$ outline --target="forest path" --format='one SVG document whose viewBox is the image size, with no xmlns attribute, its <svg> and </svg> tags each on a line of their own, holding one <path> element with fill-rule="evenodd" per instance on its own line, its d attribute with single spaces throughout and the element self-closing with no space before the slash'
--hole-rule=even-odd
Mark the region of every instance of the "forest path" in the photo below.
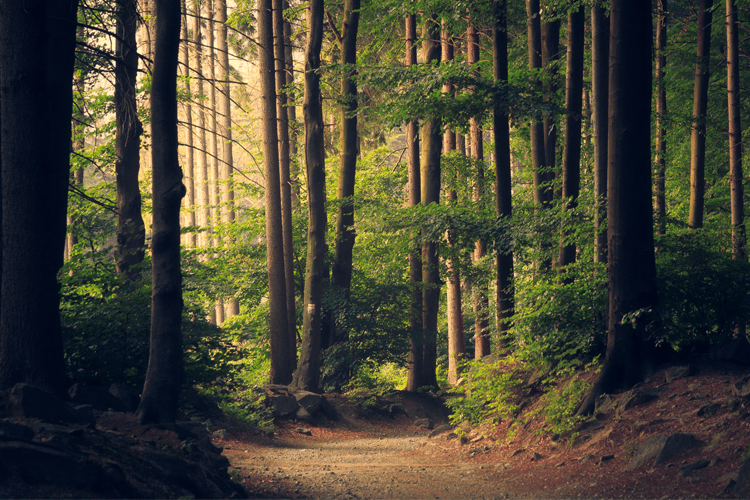
<svg viewBox="0 0 750 500">
<path fill-rule="evenodd" d="M 428 438 L 429 430 L 415 427 L 409 418 L 401 417 L 382 426 L 375 423 L 363 423 L 353 426 L 347 422 L 335 429 L 306 426 L 312 433 L 312 437 L 298 433 L 295 427 L 281 428 L 274 439 L 259 438 L 250 442 L 236 442 L 225 445 L 225 453 L 234 468 L 256 494 L 265 497 L 335 498 L 507 498 L 499 482 L 504 465 L 480 463 L 469 460 L 476 455 L 475 449 L 460 448 L 456 440 L 446 441 L 444 433 L 441 438 Z"/>
</svg>

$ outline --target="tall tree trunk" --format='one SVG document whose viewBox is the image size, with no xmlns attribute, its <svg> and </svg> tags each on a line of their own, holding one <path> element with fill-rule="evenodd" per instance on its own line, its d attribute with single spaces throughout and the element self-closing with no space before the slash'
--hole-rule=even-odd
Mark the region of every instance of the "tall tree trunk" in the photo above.
<svg viewBox="0 0 750 500">
<path fill-rule="evenodd" d="M 666 91 L 664 80 L 664 71 L 666 63 L 667 21 L 666 17 L 667 7 L 667 0 L 657 0 L 656 54 L 656 86 L 657 90 L 656 107 L 656 127 L 655 190 L 654 210 L 656 215 L 656 228 L 657 234 L 666 234 L 666 210 L 665 187 L 666 157 L 666 131 L 665 122 L 667 110 Z"/>
<path fill-rule="evenodd" d="M 180 202 L 185 193 L 178 154 L 176 78 L 180 36 L 180 0 L 156 0 L 156 38 L 151 96 L 153 187 L 153 217 L 151 247 L 152 259 L 152 311 L 149 362 L 141 401 L 136 414 L 139 422 L 175 423 L 181 385 L 184 378 L 181 325 L 183 304 L 182 295 L 182 278 L 180 266 Z"/>
<path fill-rule="evenodd" d="M 305 161 L 307 170 L 308 204 L 309 218 L 303 318 L 303 330 L 300 359 L 292 385 L 304 390 L 319 391 L 322 308 L 323 289 L 327 275 L 325 260 L 327 251 L 326 238 L 327 221 L 326 210 L 324 127 L 319 72 L 323 30 L 324 4 L 323 0 L 311 0 L 308 9 L 308 38 L 305 56 L 305 88 L 303 110 L 305 125 Z"/>
<path fill-rule="evenodd" d="M 596 2 L 591 11 L 592 23 L 592 83 L 593 105 L 594 147 L 594 184 L 596 209 L 594 215 L 595 241 L 594 262 L 607 263 L 606 205 L 607 186 L 608 132 L 609 57 L 610 21 L 606 14 L 605 8 Z"/>
<path fill-rule="evenodd" d="M 422 281 L 424 285 L 422 296 L 422 307 L 424 339 L 422 376 L 423 386 L 437 387 L 436 368 L 437 348 L 436 339 L 438 328 L 438 314 L 440 291 L 438 248 L 436 242 L 425 242 L 422 248 Z M 440 157 L 442 145 L 439 121 L 434 119 L 425 121 L 422 127 L 422 160 L 420 177 L 421 183 L 421 200 L 425 206 L 439 202 L 441 183 Z M 426 19 L 423 29 L 423 59 L 427 65 L 440 61 L 439 25 L 435 17 Z"/>
<path fill-rule="evenodd" d="M 186 133 L 186 169 L 184 181 L 186 188 L 185 207 L 186 211 L 185 224 L 192 229 L 196 226 L 195 205 L 194 149 L 193 142 L 192 107 L 188 99 L 184 105 L 186 119 L 185 123 Z M 182 14 L 182 38 L 184 41 L 181 46 L 182 67 L 183 75 L 190 78 L 190 63 L 188 37 L 188 22 L 186 5 L 184 0 L 181 1 Z M 190 247 L 195 247 L 197 242 L 196 232 L 192 230 L 186 234 L 186 245 Z M 185 90 L 189 96 L 191 92 L 191 86 L 188 78 L 185 83 Z"/>
<path fill-rule="evenodd" d="M 532 119 L 530 127 L 530 136 L 532 160 L 534 195 L 534 201 L 537 205 L 541 206 L 547 203 L 547 188 L 544 188 L 546 159 L 545 154 L 545 135 L 543 122 L 537 119 Z M 539 70 L 542 66 L 541 52 L 542 48 L 539 0 L 526 0 L 529 70 Z"/>
<path fill-rule="evenodd" d="M 118 273 L 126 275 L 129 279 L 134 280 L 140 277 L 141 271 L 138 265 L 144 260 L 145 229 L 141 211 L 141 196 L 138 180 L 139 174 L 140 136 L 143 130 L 139 120 L 135 92 L 138 62 L 136 46 L 137 13 L 135 0 L 119 0 L 117 14 L 117 30 L 115 78 L 115 93 L 114 97 L 116 121 L 116 195 L 118 214 L 116 265 Z"/>
<path fill-rule="evenodd" d="M 341 133 L 340 137 L 341 157 L 338 186 L 338 197 L 341 203 L 338 207 L 334 259 L 331 271 L 333 288 L 343 294 L 345 304 L 349 302 L 352 273 L 352 252 L 355 241 L 353 196 L 354 192 L 357 155 L 357 87 L 354 78 L 356 74 L 356 47 L 359 19 L 360 0 L 344 0 L 344 22 L 342 30 L 341 62 L 344 66 L 341 84 L 341 91 L 343 102 L 341 109 Z M 348 339 L 348 330 L 337 328 L 335 320 L 332 325 L 334 333 L 332 342 L 339 342 Z"/>
<path fill-rule="evenodd" d="M 411 290 L 410 311 L 410 333 L 407 381 L 406 391 L 416 392 L 422 386 L 423 360 L 424 343 L 422 337 L 422 317 L 421 312 L 422 292 L 421 288 L 422 276 L 422 264 L 419 248 L 413 248 L 409 254 L 409 277 Z M 418 125 L 416 121 L 411 121 L 407 124 L 406 133 L 408 172 L 408 206 L 415 207 L 421 203 L 420 155 Z M 407 66 L 413 66 L 417 64 L 417 48 L 416 41 L 417 37 L 416 16 L 412 14 L 406 17 L 405 26 L 406 52 L 405 57 Z"/>
<path fill-rule="evenodd" d="M 229 225 L 235 219 L 234 204 L 233 171 L 234 167 L 232 141 L 231 108 L 229 52 L 227 41 L 227 5 L 226 0 L 215 0 L 217 28 L 216 38 L 219 67 L 219 89 L 220 93 L 219 104 L 220 125 L 219 129 L 223 138 L 221 174 L 222 191 L 221 195 L 222 211 L 222 221 L 223 225 Z M 231 317 L 239 314 L 239 304 L 237 300 L 230 299 L 225 304 L 226 317 Z"/>
<path fill-rule="evenodd" d="M 290 158 L 295 159 L 297 152 L 297 116 L 295 103 L 294 86 L 294 64 L 292 40 L 291 41 L 292 31 L 291 23 L 288 18 L 284 18 L 284 50 L 286 72 L 287 98 L 289 105 L 287 112 L 288 124 L 290 139 Z M 298 206 L 300 194 L 300 187 L 298 162 L 292 161 L 290 165 L 290 179 L 292 190 L 292 206 Z M 285 12 L 289 8 L 289 4 L 288 0 L 284 0 L 283 3 Z"/>
<path fill-rule="evenodd" d="M 290 341 L 287 310 L 282 227 L 276 104 L 274 53 L 272 16 L 272 0 L 259 0 L 257 5 L 259 54 L 259 76 L 261 92 L 261 107 L 265 188 L 264 202 L 266 223 L 266 238 L 268 277 L 268 301 L 270 308 L 270 353 L 271 359 L 270 384 L 289 384 L 292 380 L 294 369 L 296 350 Z"/>
<path fill-rule="evenodd" d="M 294 364 L 296 369 L 296 347 L 297 337 L 296 318 L 293 241 L 291 183 L 290 176 L 290 148 L 288 106 L 288 98 L 285 88 L 287 78 L 284 39 L 284 23 L 283 8 L 284 0 L 273 0 L 273 30 L 274 38 L 275 82 L 277 94 L 278 131 L 279 145 L 279 168 L 281 191 L 281 201 L 284 263 L 288 322 L 290 342 L 295 348 Z"/>
<path fill-rule="evenodd" d="M 726 0 L 727 56 L 727 82 L 729 121 L 729 147 L 730 169 L 731 202 L 732 244 L 732 255 L 735 260 L 746 260 L 746 232 L 744 220 L 742 150 L 742 137 L 740 97 L 738 24 L 737 7 L 733 0 Z"/>
<path fill-rule="evenodd" d="M 449 251 L 449 256 L 446 261 L 447 269 L 447 304 L 446 308 L 448 327 L 448 382 L 455 385 L 460 376 L 460 365 L 464 360 L 466 352 L 462 308 L 460 265 L 455 230 L 449 229 L 446 234 Z M 454 59 L 454 45 L 447 27 L 447 22 L 443 19 L 441 34 L 442 58 L 443 64 Z M 447 153 L 456 149 L 456 134 L 446 127 L 443 136 L 443 152 Z M 449 82 L 443 85 L 443 93 L 450 96 L 455 92 L 453 83 Z M 448 193 L 448 202 L 454 204 L 457 200 L 457 193 L 455 189 L 451 189 Z M 452 182 L 455 186 L 458 182 L 458 175 L 456 170 Z"/>
<path fill-rule="evenodd" d="M 582 95 L 583 91 L 584 37 L 584 26 L 585 16 L 583 7 L 577 5 L 571 0 L 570 10 L 568 16 L 566 87 L 565 141 L 564 146 L 562 178 L 562 198 L 566 201 L 565 209 L 569 210 L 576 209 L 580 188 L 581 130 Z M 569 230 L 564 230 L 558 260 L 561 267 L 575 262 L 576 252 L 575 244 L 564 241 L 573 233 Z"/>
<path fill-rule="evenodd" d="M 208 145 L 206 134 L 206 120 L 205 105 L 203 104 L 205 76 L 202 69 L 204 57 L 201 18 L 200 0 L 194 0 L 193 7 L 193 44 L 194 48 L 193 55 L 193 66 L 195 74 L 196 94 L 201 101 L 196 104 L 197 132 L 197 162 L 195 166 L 195 203 L 196 221 L 200 229 L 198 243 L 200 247 L 210 246 L 210 236 L 207 231 L 210 218 L 208 171 L 208 159 L 207 155 Z"/>
<path fill-rule="evenodd" d="M 74 72 L 74 99 L 72 127 L 73 133 L 73 143 L 72 147 L 73 151 L 81 151 L 85 146 L 85 138 L 84 134 L 85 126 L 84 103 L 85 81 L 85 71 L 81 69 Z M 65 258 L 71 258 L 75 245 L 79 243 L 76 229 L 77 221 L 68 214 L 67 220 L 68 232 L 66 242 L 66 247 Z M 70 181 L 78 187 L 82 189 L 84 178 L 84 169 L 80 168 L 71 173 Z M 85 32 L 84 27 L 79 25 L 77 29 L 77 39 L 81 40 L 85 40 Z"/>
<path fill-rule="evenodd" d="M 584 398 L 578 413 L 590 413 L 599 395 L 630 387 L 641 379 L 651 367 L 651 350 L 654 342 L 649 340 L 646 328 L 652 317 L 651 309 L 656 305 L 656 277 L 653 238 L 653 220 L 651 202 L 651 182 L 650 109 L 652 85 L 651 47 L 652 39 L 650 0 L 611 0 L 611 31 L 610 74 L 608 193 L 609 303 L 609 328 L 605 361 L 599 376 Z M 634 327 L 630 321 L 623 321 L 624 315 L 639 312 Z"/>
<path fill-rule="evenodd" d="M 477 283 L 474 289 L 475 336 L 474 334 L 475 360 L 490 354 L 489 319 L 489 306 L 486 283 Z M 485 197 L 484 163 L 483 136 L 478 117 L 471 117 L 470 122 L 470 155 L 474 163 L 476 170 L 473 189 L 473 201 L 480 205 Z M 471 65 L 476 65 L 479 61 L 479 34 L 475 25 L 470 22 L 467 32 L 467 62 Z M 486 255 L 487 249 L 486 241 L 476 240 L 473 256 L 474 261 L 478 262 Z M 475 68 L 475 74 L 479 77 L 479 70 Z"/>
<path fill-rule="evenodd" d="M 496 98 L 494 105 L 493 125 L 495 142 L 495 179 L 496 209 L 498 217 L 508 220 L 512 215 L 512 198 L 510 140 L 508 110 L 503 108 Z M 497 298 L 496 306 L 498 350 L 502 349 L 509 329 L 514 307 L 513 274 L 513 251 L 498 251 L 496 266 L 497 274 L 496 288 Z M 508 82 L 507 26 L 507 0 L 494 0 L 494 8 L 495 22 L 493 32 L 493 70 L 495 83 Z"/>
<path fill-rule="evenodd" d="M 698 7 L 698 35 L 693 104 L 693 125 L 691 135 L 691 157 L 689 219 L 688 223 L 690 228 L 697 229 L 703 227 L 704 198 L 705 190 L 705 153 L 706 131 L 706 114 L 708 94 L 711 27 L 712 19 L 711 9 L 713 4 L 713 0 L 700 0 Z"/>
<path fill-rule="evenodd" d="M 32 1 L 3 3 L 0 19 L 0 180 L 0 378 L 0 389 L 8 389 L 21 382 L 34 384 L 65 396 L 66 380 L 64 369 L 57 274 L 62 265 L 66 231 L 67 194 L 70 168 L 72 89 L 76 27 L 77 1 Z"/>
<path fill-rule="evenodd" d="M 555 82 L 557 71 L 555 64 L 560 55 L 560 33 L 561 23 L 559 19 L 554 19 L 541 24 L 542 48 L 542 65 L 546 70 L 548 82 L 545 86 L 545 101 L 549 102 L 557 91 L 558 86 Z M 544 118 L 544 129 L 545 171 L 542 177 L 544 182 L 548 184 L 543 191 L 544 200 L 548 204 L 552 202 L 555 196 L 559 197 L 562 193 L 555 191 L 553 184 L 557 171 L 556 167 L 557 153 L 557 132 L 556 117 L 548 113 Z"/>
</svg>

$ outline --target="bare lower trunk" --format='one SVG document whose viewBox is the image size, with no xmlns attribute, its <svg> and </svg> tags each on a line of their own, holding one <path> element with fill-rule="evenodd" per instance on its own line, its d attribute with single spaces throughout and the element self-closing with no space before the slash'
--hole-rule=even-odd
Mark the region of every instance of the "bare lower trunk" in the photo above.
<svg viewBox="0 0 750 500">
<path fill-rule="evenodd" d="M 742 131 L 741 122 L 739 62 L 737 7 L 732 0 L 726 0 L 727 46 L 727 83 L 729 118 L 729 147 L 731 199 L 732 249 L 732 255 L 735 260 L 746 260 L 746 233 L 744 219 L 742 147 Z"/>
<path fill-rule="evenodd" d="M 604 8 L 596 3 L 592 8 L 592 83 L 593 105 L 594 147 L 594 185 L 596 209 L 594 215 L 595 241 L 594 262 L 607 263 L 606 205 L 607 187 L 608 127 L 609 43 L 609 19 Z"/>
</svg>

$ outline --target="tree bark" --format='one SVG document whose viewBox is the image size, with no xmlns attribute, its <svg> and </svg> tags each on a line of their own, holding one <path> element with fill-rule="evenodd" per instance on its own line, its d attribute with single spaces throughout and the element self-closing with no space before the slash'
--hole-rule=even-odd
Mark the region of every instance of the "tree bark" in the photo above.
<svg viewBox="0 0 750 500">
<path fill-rule="evenodd" d="M 192 107 L 188 99 L 184 105 L 185 112 L 186 146 L 186 159 L 184 183 L 186 187 L 185 208 L 186 212 L 185 219 L 185 225 L 191 228 L 196 228 L 195 196 L 194 155 L 192 116 Z M 184 41 L 181 46 L 181 56 L 183 61 L 182 70 L 184 76 L 190 77 L 190 63 L 188 37 L 188 27 L 187 9 L 185 4 L 185 0 L 181 0 L 182 16 L 182 38 Z M 185 235 L 186 245 L 189 247 L 195 247 L 197 243 L 196 231 L 192 230 Z M 187 94 L 191 95 L 191 86 L 189 80 L 185 81 L 185 89 Z"/>
<path fill-rule="evenodd" d="M 547 194 L 547 189 L 544 185 L 546 160 L 545 153 L 545 138 L 543 122 L 538 119 L 532 119 L 530 126 L 530 135 L 533 175 L 534 201 L 538 206 L 546 205 L 548 201 Z M 529 70 L 539 70 L 542 66 L 541 52 L 542 50 L 539 0 L 526 0 L 528 45 Z"/>
<path fill-rule="evenodd" d="M 606 201 L 607 193 L 608 124 L 609 59 L 610 21 L 603 6 L 595 2 L 591 12 L 592 22 L 592 83 L 593 105 L 594 149 L 594 185 L 596 209 L 594 216 L 595 239 L 594 262 L 607 263 L 607 242 L 606 223 L 607 205 Z"/>
<path fill-rule="evenodd" d="M 292 385 L 304 390 L 319 391 L 323 286 L 327 277 L 325 258 L 327 251 L 326 237 L 327 221 L 326 209 L 324 127 L 319 72 L 323 30 L 324 4 L 323 0 L 311 0 L 308 9 L 308 38 L 305 56 L 305 88 L 303 110 L 305 125 L 305 161 L 307 170 L 308 206 L 309 219 L 303 319 L 303 329 L 300 359 Z"/>
<path fill-rule="evenodd" d="M 9 389 L 19 382 L 32 383 L 64 397 L 67 384 L 64 369 L 57 274 L 62 265 L 66 235 L 67 194 L 70 168 L 72 90 L 76 25 L 77 1 L 37 1 L 4 3 L 0 17 L 0 173 L 0 338 L 0 389 Z"/>
<path fill-rule="evenodd" d="M 284 18 L 284 37 L 286 77 L 286 85 L 288 86 L 287 95 L 289 106 L 287 112 L 289 133 L 290 135 L 290 156 L 293 160 L 297 154 L 297 116 L 295 103 L 294 84 L 294 67 L 293 48 L 291 39 L 292 33 L 292 28 L 289 19 Z M 290 179 L 292 191 L 292 206 L 299 206 L 300 189 L 299 172 L 298 162 L 292 161 L 290 165 Z M 289 8 L 288 0 L 283 0 L 284 10 Z"/>
<path fill-rule="evenodd" d="M 198 246 L 205 247 L 210 245 L 210 236 L 207 230 L 210 218 L 208 171 L 208 159 L 207 155 L 208 145 L 206 133 L 206 119 L 205 106 L 202 101 L 195 106 L 197 122 L 196 132 L 198 141 L 197 156 L 198 161 L 195 167 L 195 202 L 196 222 L 200 229 L 198 240 Z M 204 92 L 204 86 L 203 81 L 205 77 L 202 68 L 204 58 L 200 3 L 196 0 L 193 5 L 193 44 L 194 48 L 193 55 L 193 66 L 196 77 L 196 95 L 203 100 Z"/>
<path fill-rule="evenodd" d="M 341 94 L 344 101 L 341 108 L 341 133 L 340 138 L 341 156 L 337 194 L 341 204 L 338 208 L 334 260 L 331 271 L 332 282 L 335 292 L 343 294 L 345 303 L 349 303 L 353 259 L 352 252 L 355 241 L 354 218 L 354 207 L 352 199 L 354 195 L 358 140 L 357 125 L 357 87 L 354 79 L 356 68 L 356 47 L 359 19 L 360 0 L 344 0 L 344 21 L 341 36 L 341 62 L 344 66 L 341 84 Z M 348 330 L 336 327 L 338 321 L 333 321 L 333 342 L 340 342 L 348 339 Z"/>
<path fill-rule="evenodd" d="M 292 201 L 290 171 L 291 164 L 288 107 L 288 96 L 284 88 L 287 81 L 286 62 L 284 40 L 284 23 L 283 8 L 284 0 L 273 0 L 273 19 L 275 66 L 275 81 L 277 96 L 278 131 L 279 145 L 279 170 L 281 190 L 281 200 L 283 244 L 287 310 L 290 343 L 295 347 L 294 365 L 296 369 L 296 346 L 297 338 L 295 292 L 292 214 Z"/>
<path fill-rule="evenodd" d="M 599 376 L 584 398 L 578 412 L 584 414 L 593 411 L 596 398 L 603 393 L 613 393 L 620 389 L 633 387 L 651 368 L 651 351 L 654 345 L 646 328 L 655 316 L 652 310 L 656 305 L 656 277 L 653 238 L 653 219 L 651 203 L 650 140 L 650 112 L 652 84 L 651 50 L 652 36 L 650 0 L 613 0 L 611 4 L 611 34 L 610 71 L 608 193 L 609 303 L 609 326 L 605 360 Z M 633 321 L 626 320 L 629 314 L 635 314 Z"/>
<path fill-rule="evenodd" d="M 496 209 L 498 217 L 508 220 L 512 215 L 512 198 L 510 140 L 508 109 L 502 108 L 497 98 L 494 103 L 493 126 L 495 141 L 495 183 Z M 509 330 L 514 307 L 513 274 L 513 251 L 499 251 L 496 263 L 497 279 L 496 283 L 497 297 L 496 305 L 498 350 L 505 348 L 504 342 Z M 508 83 L 507 27 L 507 0 L 495 0 L 493 5 L 495 18 L 493 33 L 493 63 L 494 79 L 496 83 Z"/>
<path fill-rule="evenodd" d="M 731 196 L 732 250 L 733 259 L 746 261 L 746 232 L 744 218 L 742 149 L 742 137 L 740 95 L 738 22 L 737 7 L 733 0 L 726 0 L 727 56 L 727 82 L 729 121 L 729 152 Z"/>
<path fill-rule="evenodd" d="M 409 255 L 409 277 L 411 292 L 409 325 L 410 324 L 409 354 L 406 391 L 415 392 L 422 386 L 423 360 L 424 343 L 422 337 L 422 317 L 421 312 L 422 292 L 421 288 L 422 276 L 422 265 L 420 252 L 419 248 L 413 248 Z M 418 206 L 421 202 L 420 155 L 418 125 L 416 121 L 410 121 L 406 128 L 406 139 L 408 170 L 408 206 L 413 207 Z M 417 65 L 417 40 L 416 16 L 412 14 L 406 17 L 405 26 L 406 52 L 405 57 L 407 66 Z"/>
<path fill-rule="evenodd" d="M 424 242 L 422 249 L 422 281 L 424 285 L 422 293 L 422 323 L 424 335 L 422 386 L 437 387 L 436 369 L 437 349 L 436 339 L 438 328 L 438 321 L 440 286 L 438 248 L 436 242 Z M 426 120 L 422 127 L 421 198 L 422 202 L 425 206 L 439 202 L 441 183 L 440 157 L 442 145 L 440 127 L 438 120 Z M 433 64 L 440 61 L 439 24 L 434 16 L 427 19 L 423 27 L 423 58 L 426 64 Z"/>
<path fill-rule="evenodd" d="M 562 176 L 562 198 L 565 202 L 565 210 L 575 209 L 580 190 L 581 129 L 582 96 L 583 92 L 584 38 L 584 26 L 585 16 L 583 7 L 577 5 L 571 0 L 570 7 L 575 10 L 570 10 L 568 16 L 566 84 L 566 100 L 565 133 Z M 563 231 L 558 260 L 560 268 L 572 263 L 576 260 L 576 245 L 566 240 L 572 235 L 572 231 L 568 229 Z"/>
<path fill-rule="evenodd" d="M 151 94 L 153 184 L 153 219 L 151 244 L 152 262 L 152 311 L 149 362 L 141 401 L 135 416 L 141 424 L 149 422 L 170 423 L 175 422 L 181 385 L 184 377 L 181 326 L 183 302 L 182 297 L 182 278 L 180 266 L 180 202 L 185 193 L 178 154 L 176 78 L 180 36 L 180 0 L 156 0 L 156 37 Z"/>
<path fill-rule="evenodd" d="M 560 33 L 561 23 L 559 19 L 555 19 L 541 24 L 542 48 L 542 64 L 549 80 L 545 87 L 545 101 L 549 102 L 557 91 L 558 87 L 554 81 L 557 74 L 556 62 L 560 55 Z M 561 193 L 555 192 L 554 181 L 557 171 L 556 166 L 557 154 L 557 125 L 555 116 L 548 114 L 544 116 L 543 131 L 544 135 L 545 167 L 542 177 L 547 184 L 543 191 L 544 201 L 549 205 L 555 197 L 560 197 Z"/>
<path fill-rule="evenodd" d="M 691 154 L 689 220 L 689 227 L 695 229 L 703 227 L 703 221 L 705 186 L 705 153 L 706 131 L 706 114 L 708 94 L 711 27 L 712 19 L 711 9 L 713 4 L 713 0 L 700 0 L 698 7 L 698 35 L 693 104 L 693 125 L 691 135 Z"/>
<path fill-rule="evenodd" d="M 665 183 L 666 161 L 666 131 L 665 122 L 667 110 L 666 91 L 664 83 L 664 71 L 666 63 L 667 21 L 666 17 L 667 7 L 667 0 L 657 0 L 656 52 L 656 67 L 655 71 L 657 92 L 656 105 L 656 123 L 655 127 L 656 135 L 655 180 L 655 191 L 654 208 L 656 219 L 656 232 L 662 235 L 666 233 L 666 214 Z"/>
</svg>

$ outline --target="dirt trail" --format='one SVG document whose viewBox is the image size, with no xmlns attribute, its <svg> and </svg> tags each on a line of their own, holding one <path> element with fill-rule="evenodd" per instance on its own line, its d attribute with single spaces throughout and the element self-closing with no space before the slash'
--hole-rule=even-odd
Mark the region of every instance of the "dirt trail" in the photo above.
<svg viewBox="0 0 750 500">
<path fill-rule="evenodd" d="M 263 485 L 269 495 L 283 497 L 341 498 L 507 498 L 495 482 L 484 476 L 493 475 L 504 467 L 467 461 L 467 455 L 452 445 L 453 453 L 446 449 L 447 441 L 427 438 L 428 430 L 416 430 L 411 421 L 404 418 L 401 422 L 390 422 L 386 432 L 373 425 L 364 424 L 349 437 L 334 439 L 328 430 L 311 427 L 313 436 L 298 434 L 294 428 L 280 430 L 280 435 L 267 443 L 246 443 L 246 449 L 225 449 L 225 453 L 239 474 Z"/>
</svg>

